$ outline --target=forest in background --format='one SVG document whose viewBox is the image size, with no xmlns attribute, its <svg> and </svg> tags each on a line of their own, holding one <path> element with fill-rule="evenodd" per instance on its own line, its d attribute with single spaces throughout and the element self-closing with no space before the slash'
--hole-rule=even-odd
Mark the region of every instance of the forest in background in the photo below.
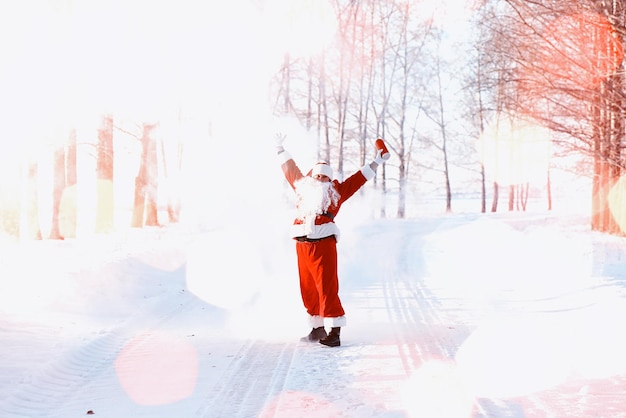
<svg viewBox="0 0 626 418">
<path fill-rule="evenodd" d="M 249 153 L 263 159 L 259 142 L 271 143 L 271 118 L 293 118 L 316 142 L 317 158 L 329 160 L 340 177 L 364 164 L 373 154 L 373 141 L 384 137 L 394 157 L 377 175 L 374 186 L 391 204 L 382 205 L 380 216 L 402 218 L 415 195 L 442 196 L 442 211 L 453 212 L 455 198 L 478 197 L 477 213 L 525 209 L 533 194 L 552 208 L 552 174 L 560 169 L 591 180 L 592 229 L 621 235 L 625 229 L 622 139 L 624 135 L 624 50 L 626 1 L 524 1 L 520 0 L 446 1 L 433 8 L 429 1 L 267 0 L 238 0 L 227 6 L 200 7 L 193 0 L 172 4 L 107 2 L 95 4 L 80 1 L 40 0 L 35 11 L 27 6 L 2 6 L 3 37 L 21 42 L 3 41 L 3 100 L 5 150 L 11 144 L 12 153 L 3 155 L 0 188 L 0 226 L 5 234 L 23 239 L 70 238 L 90 233 L 108 233 L 120 228 L 154 226 L 180 221 L 186 210 L 204 199 L 203 189 L 220 186 L 224 155 L 237 158 Z M 216 171 L 203 170 L 204 165 L 214 166 Z"/>
</svg>

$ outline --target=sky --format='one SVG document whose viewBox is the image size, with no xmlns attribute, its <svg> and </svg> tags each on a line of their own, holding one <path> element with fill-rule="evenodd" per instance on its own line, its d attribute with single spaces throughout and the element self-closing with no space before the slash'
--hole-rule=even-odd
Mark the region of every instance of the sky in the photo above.
<svg viewBox="0 0 626 418">
<path fill-rule="evenodd" d="M 10 118 L 13 137 L 19 135 L 23 142 L 44 146 L 65 130 L 78 125 L 90 128 L 102 112 L 114 112 L 116 116 L 144 121 L 166 119 L 181 106 L 186 115 L 195 116 L 209 112 L 220 130 L 230 130 L 245 116 L 252 127 L 268 123 L 272 111 L 267 102 L 268 82 L 279 69 L 286 52 L 297 58 L 318 53 L 332 41 L 337 25 L 330 2 L 306 0 L 235 0 L 227 2 L 200 2 L 189 0 L 174 3 L 137 1 L 39 1 L 6 3 L 0 6 L 3 38 L 0 47 L 5 62 L 1 68 L 3 95 L 0 104 Z M 449 7 L 453 0 L 449 0 L 434 8 L 426 1 L 418 8 L 420 15 L 443 14 L 445 10 L 466 10 L 458 7 Z M 28 122 L 33 119 L 40 121 L 34 126 Z"/>
<path fill-rule="evenodd" d="M 138 230 L 87 240 L 3 242 L 0 263 L 0 412 L 3 417 L 80 417 L 92 413 L 99 417 L 403 417 L 446 417 L 625 416 L 626 363 L 623 357 L 626 342 L 620 332 L 626 317 L 623 238 L 590 232 L 588 213 L 570 210 L 517 212 L 497 214 L 423 212 L 422 216 L 404 220 L 372 219 L 365 215 L 368 200 L 357 195 L 347 202 L 336 220 L 343 231 L 339 247 L 340 294 L 349 324 L 342 329 L 342 346 L 333 348 L 298 341 L 309 329 L 298 291 L 294 245 L 287 233 L 292 214 L 282 209 L 255 234 L 244 228 L 233 214 L 205 231 L 176 224 L 166 228 Z"/>
</svg>

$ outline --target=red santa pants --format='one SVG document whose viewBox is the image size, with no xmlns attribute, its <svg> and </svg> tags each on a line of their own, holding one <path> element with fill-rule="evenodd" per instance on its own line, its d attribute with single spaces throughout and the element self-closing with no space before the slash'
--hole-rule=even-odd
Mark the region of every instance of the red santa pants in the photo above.
<svg viewBox="0 0 626 418">
<path fill-rule="evenodd" d="M 330 318 L 343 316 L 345 313 L 338 295 L 339 286 L 338 282 L 336 241 L 333 236 L 317 242 L 296 242 L 296 248 L 300 281 L 300 287 L 303 303 L 309 315 Z"/>
</svg>

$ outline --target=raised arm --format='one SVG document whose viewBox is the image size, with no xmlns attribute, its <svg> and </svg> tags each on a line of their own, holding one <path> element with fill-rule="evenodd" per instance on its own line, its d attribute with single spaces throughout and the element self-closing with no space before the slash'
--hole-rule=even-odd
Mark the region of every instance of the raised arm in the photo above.
<svg viewBox="0 0 626 418">
<path fill-rule="evenodd" d="M 286 179 L 293 189 L 294 187 L 295 189 L 294 182 L 303 177 L 302 173 L 291 156 L 284 148 L 283 144 L 286 137 L 283 133 L 277 133 L 274 138 L 275 140 L 276 150 L 279 160 L 281 164 L 281 168 L 283 172 Z"/>
<path fill-rule="evenodd" d="M 276 149 L 277 154 L 281 154 L 281 153 L 285 152 L 284 146 L 283 145 L 286 138 L 286 135 L 282 133 L 276 133 L 274 138 Z"/>
</svg>

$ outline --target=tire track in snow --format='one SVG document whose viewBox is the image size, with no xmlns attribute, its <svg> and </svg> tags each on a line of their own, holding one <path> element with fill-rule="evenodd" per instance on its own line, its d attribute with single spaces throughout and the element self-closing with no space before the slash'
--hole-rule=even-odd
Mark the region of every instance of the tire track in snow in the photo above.
<svg viewBox="0 0 626 418">
<path fill-rule="evenodd" d="M 270 343 L 257 340 L 258 341 L 248 341 L 235 356 L 228 369 L 224 374 L 221 381 L 207 397 L 202 407 L 196 411 L 194 417 L 229 418 L 241 418 L 258 417 L 265 406 L 283 390 L 288 372 L 295 352 L 296 344 L 292 343 Z"/>
<path fill-rule="evenodd" d="M 384 237 L 377 241 L 388 243 L 394 241 L 395 245 L 379 249 L 382 253 L 385 264 L 380 282 L 380 288 L 394 349 L 404 376 L 396 380 L 397 395 L 399 399 L 398 408 L 404 416 L 410 417 L 443 416 L 468 417 L 475 401 L 466 391 L 456 367 L 454 357 L 459 347 L 471 332 L 467 327 L 454 322 L 450 322 L 442 308 L 442 303 L 429 287 L 424 278 L 428 275 L 424 238 L 427 232 L 437 228 L 435 224 L 416 224 L 402 230 L 402 233 L 392 238 Z"/>
<path fill-rule="evenodd" d="M 51 416 L 80 388 L 84 386 L 96 375 L 100 374 L 102 370 L 107 368 L 126 339 L 120 333 L 112 332 L 93 341 L 76 352 L 68 355 L 31 377 L 30 381 L 17 386 L 12 394 L 2 405 L 0 415 L 4 417 L 18 417 Z"/>
<path fill-rule="evenodd" d="M 176 306 L 167 310 L 151 309 L 139 310 L 141 313 L 117 324 L 114 328 L 85 344 L 79 344 L 75 351 L 66 354 L 34 374 L 17 386 L 0 404 L 0 416 L 10 418 L 42 416 L 56 417 L 58 412 L 75 399 L 89 399 L 99 392 L 93 389 L 93 385 L 99 382 L 99 377 L 107 373 L 112 373 L 112 365 L 118 354 L 139 329 L 143 332 L 149 332 L 162 326 L 183 310 L 188 309 L 202 302 L 181 292 Z M 161 312 L 158 316 L 153 316 L 155 312 Z M 82 396 L 88 392 L 90 396 Z"/>
<path fill-rule="evenodd" d="M 394 248 L 384 248 L 386 264 L 382 281 L 382 289 L 389 320 L 394 330 L 399 354 L 407 374 L 410 375 L 426 361 L 434 359 L 452 360 L 457 349 L 470 332 L 465 327 L 454 324 L 447 324 L 440 314 L 439 301 L 422 280 L 424 260 L 423 242 L 419 239 L 425 232 L 406 229 L 404 235 L 395 239 L 401 243 Z M 425 227 L 417 224 L 416 228 L 422 229 Z M 383 238 L 380 242 L 391 242 Z M 435 228 L 432 224 L 429 228 Z"/>
</svg>

